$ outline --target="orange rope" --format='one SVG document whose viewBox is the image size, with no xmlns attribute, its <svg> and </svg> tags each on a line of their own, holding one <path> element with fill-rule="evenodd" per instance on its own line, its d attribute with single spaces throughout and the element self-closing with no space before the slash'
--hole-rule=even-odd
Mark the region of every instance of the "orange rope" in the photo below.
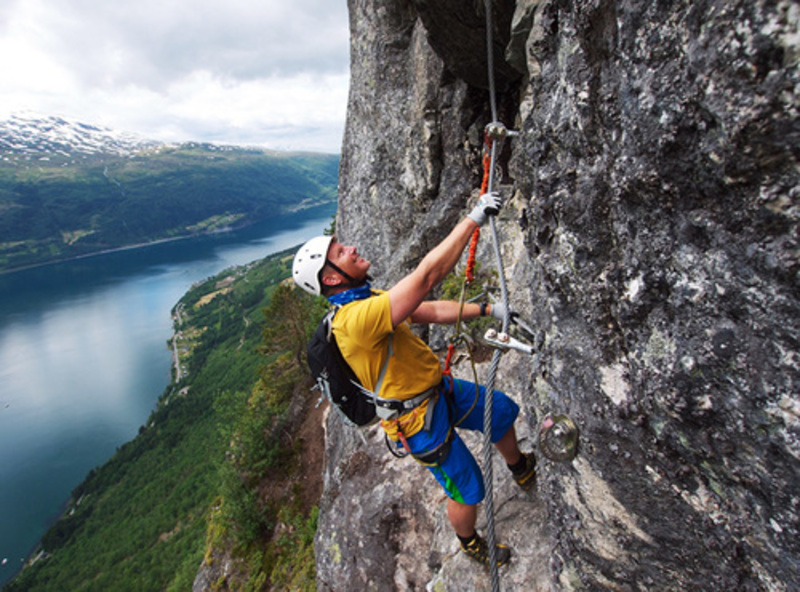
<svg viewBox="0 0 800 592">
<path fill-rule="evenodd" d="M 490 174 L 491 158 L 492 139 L 487 130 L 485 133 L 485 139 L 483 157 L 483 174 L 484 174 L 481 187 L 481 194 L 485 194 L 488 190 L 488 186 Z"/>
<path fill-rule="evenodd" d="M 476 262 L 476 254 L 478 243 L 480 236 L 480 229 L 478 226 L 473 232 L 469 247 L 468 256 L 465 272 L 465 282 L 470 285 L 474 279 L 474 270 Z"/>
<path fill-rule="evenodd" d="M 490 177 L 491 157 L 492 139 L 487 130 L 485 137 L 482 162 L 483 166 L 483 177 L 481 187 L 481 195 L 485 194 L 488 190 L 489 179 Z M 466 281 L 469 285 L 474 279 L 474 269 L 476 261 L 476 252 L 478 243 L 480 236 L 480 228 L 476 228 L 473 233 L 469 249 L 465 273 Z"/>
<path fill-rule="evenodd" d="M 446 356 L 444 367 L 441 374 L 448 376 L 452 378 L 451 366 L 452 358 L 456 348 L 454 344 L 450 343 L 448 346 L 448 352 Z"/>
</svg>

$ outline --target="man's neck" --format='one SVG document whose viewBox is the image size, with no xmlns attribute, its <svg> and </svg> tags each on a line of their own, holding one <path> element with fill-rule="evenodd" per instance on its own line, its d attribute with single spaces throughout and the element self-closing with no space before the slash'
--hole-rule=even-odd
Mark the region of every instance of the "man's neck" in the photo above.
<svg viewBox="0 0 800 592">
<path fill-rule="evenodd" d="M 370 297 L 372 294 L 370 283 L 365 281 L 362 285 L 340 290 L 326 298 L 333 304 L 342 305 L 355 301 L 364 299 Z"/>
</svg>

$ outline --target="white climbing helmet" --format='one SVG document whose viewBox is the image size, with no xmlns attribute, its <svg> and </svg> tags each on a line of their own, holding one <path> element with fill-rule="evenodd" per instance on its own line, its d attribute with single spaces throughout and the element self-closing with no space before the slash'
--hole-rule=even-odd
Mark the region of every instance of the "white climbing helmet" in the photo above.
<svg viewBox="0 0 800 592">
<path fill-rule="evenodd" d="M 327 253 L 334 236 L 318 236 L 307 241 L 296 253 L 293 263 L 292 276 L 295 283 L 303 289 L 313 295 L 321 295 L 321 287 L 319 275 L 327 260 Z"/>
</svg>

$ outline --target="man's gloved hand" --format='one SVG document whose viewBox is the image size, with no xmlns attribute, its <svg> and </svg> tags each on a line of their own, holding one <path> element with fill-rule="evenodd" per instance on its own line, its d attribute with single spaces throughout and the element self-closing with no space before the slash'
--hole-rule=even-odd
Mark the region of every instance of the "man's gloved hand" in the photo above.
<svg viewBox="0 0 800 592">
<path fill-rule="evenodd" d="M 497 192 L 492 192 L 481 195 L 477 204 L 473 209 L 468 216 L 480 226 L 486 222 L 489 216 L 497 215 L 502 205 L 502 199 Z"/>
<path fill-rule="evenodd" d="M 491 316 L 502 321 L 504 318 L 506 313 L 506 309 L 503 304 L 498 302 L 491 305 L 490 317 Z M 510 310 L 509 316 L 509 320 L 512 321 L 519 316 L 516 312 Z"/>
</svg>

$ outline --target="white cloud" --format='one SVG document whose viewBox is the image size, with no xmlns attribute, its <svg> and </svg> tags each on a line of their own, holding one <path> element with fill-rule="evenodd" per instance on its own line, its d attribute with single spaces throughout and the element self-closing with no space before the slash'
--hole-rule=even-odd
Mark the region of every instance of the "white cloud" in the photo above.
<svg viewBox="0 0 800 592">
<path fill-rule="evenodd" d="M 46 114 L 61 115 L 165 140 L 199 140 L 335 152 L 339 150 L 345 114 L 348 80 L 348 35 L 347 12 L 344 0 L 297 0 L 290 2 L 255 0 L 138 0 L 134 3 L 91 0 L 14 0 L 0 10 L 0 104 L 4 115 L 17 110 L 32 110 Z"/>
</svg>

